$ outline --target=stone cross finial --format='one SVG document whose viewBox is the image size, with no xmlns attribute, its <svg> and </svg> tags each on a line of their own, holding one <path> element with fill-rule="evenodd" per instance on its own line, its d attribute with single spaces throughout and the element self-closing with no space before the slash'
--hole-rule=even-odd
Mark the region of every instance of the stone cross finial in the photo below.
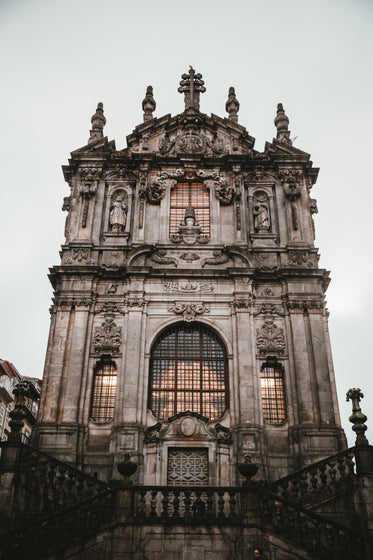
<svg viewBox="0 0 373 560">
<path fill-rule="evenodd" d="M 368 429 L 365 423 L 368 417 L 362 413 L 359 402 L 364 396 L 360 389 L 361 388 L 352 388 L 347 392 L 346 397 L 346 401 L 352 400 L 352 414 L 349 418 L 349 421 L 353 424 L 352 429 L 356 434 L 356 446 L 368 446 L 369 444 L 364 432 Z"/>
<path fill-rule="evenodd" d="M 103 103 L 99 102 L 95 113 L 91 119 L 92 126 L 92 130 L 90 130 L 90 137 L 88 140 L 88 145 L 95 142 L 103 137 L 103 129 L 106 123 L 106 119 L 104 116 Z"/>
<path fill-rule="evenodd" d="M 277 114 L 274 120 L 274 123 L 277 129 L 277 139 L 282 142 L 291 144 L 290 136 L 290 132 L 288 129 L 289 119 L 285 113 L 282 103 L 277 104 Z"/>
<path fill-rule="evenodd" d="M 184 93 L 185 97 L 185 110 L 192 109 L 199 110 L 199 103 L 200 93 L 203 93 L 207 90 L 204 86 L 204 82 L 200 73 L 195 73 L 195 71 L 190 65 L 190 69 L 188 74 L 183 74 L 180 82 L 180 86 L 177 90 L 181 93 Z"/>
<path fill-rule="evenodd" d="M 149 85 L 147 88 L 145 97 L 142 102 L 142 108 L 144 112 L 144 114 L 143 118 L 144 122 L 151 120 L 153 117 L 152 113 L 153 113 L 156 107 L 156 103 L 153 96 L 153 87 Z"/>
<path fill-rule="evenodd" d="M 237 115 L 240 105 L 236 97 L 235 91 L 235 87 L 230 87 L 229 90 L 228 99 L 225 106 L 226 110 L 229 114 L 229 120 L 233 121 L 234 122 L 238 122 L 238 117 Z"/>
</svg>

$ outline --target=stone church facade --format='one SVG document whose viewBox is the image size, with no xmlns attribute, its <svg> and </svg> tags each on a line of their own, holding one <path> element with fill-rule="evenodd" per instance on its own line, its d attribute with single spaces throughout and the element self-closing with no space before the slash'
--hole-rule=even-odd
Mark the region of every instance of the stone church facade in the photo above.
<svg viewBox="0 0 373 560">
<path fill-rule="evenodd" d="M 260 152 L 254 149 L 254 140 L 238 119 L 239 104 L 233 87 L 229 89 L 225 118 L 200 112 L 200 96 L 205 90 L 203 77 L 192 69 L 182 76 L 179 89 L 186 107 L 180 115 L 156 118 L 152 86 L 148 86 L 143 103 L 143 121 L 127 138 L 127 148 L 119 149 L 103 135 L 105 120 L 102 103 L 98 104 L 87 145 L 73 152 L 63 171 L 71 192 L 62 205 L 67 214 L 61 262 L 49 271 L 54 293 L 39 418 L 33 434 L 33 452 L 25 464 L 35 463 L 34 475 L 44 457 L 44 474 L 60 480 L 60 496 L 79 479 L 82 491 L 68 506 L 91 520 L 73 547 L 59 552 L 61 558 L 207 559 L 249 558 L 255 548 L 263 548 L 268 559 L 339 558 L 358 553 L 370 558 L 368 517 L 363 535 L 358 532 L 356 520 L 370 499 L 357 499 L 354 489 L 363 476 L 365 488 L 371 488 L 372 449 L 365 440 L 359 389 L 351 394 L 360 446 L 348 451 L 339 416 L 324 296 L 329 282 L 328 272 L 318 266 L 319 254 L 314 245 L 314 214 L 318 208 L 310 193 L 319 173 L 306 153 L 292 145 L 288 118 L 280 103 L 275 117 L 276 137 Z M 328 521 L 332 526 L 334 545 L 327 544 Z M 41 557 L 55 558 L 52 544 Z M 299 542 L 300 524 L 307 525 L 306 535 Z M 89 518 L 99 503 L 99 521 Z M 3 450 L 3 472 L 11 455 Z M 44 492 L 44 498 L 54 492 L 52 483 Z M 27 475 L 21 495 L 26 502 Z"/>
</svg>

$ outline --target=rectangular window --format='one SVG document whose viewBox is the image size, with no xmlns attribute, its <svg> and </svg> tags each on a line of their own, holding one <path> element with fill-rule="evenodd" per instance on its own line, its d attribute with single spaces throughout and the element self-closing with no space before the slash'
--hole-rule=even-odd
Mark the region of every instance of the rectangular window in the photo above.
<svg viewBox="0 0 373 560">
<path fill-rule="evenodd" d="M 170 234 L 177 234 L 180 224 L 184 220 L 186 208 L 191 205 L 195 212 L 195 216 L 201 228 L 201 234 L 210 235 L 210 207 L 209 192 L 205 186 L 201 183 L 193 182 L 188 183 L 179 183 L 172 189 L 171 194 L 170 217 Z"/>
</svg>

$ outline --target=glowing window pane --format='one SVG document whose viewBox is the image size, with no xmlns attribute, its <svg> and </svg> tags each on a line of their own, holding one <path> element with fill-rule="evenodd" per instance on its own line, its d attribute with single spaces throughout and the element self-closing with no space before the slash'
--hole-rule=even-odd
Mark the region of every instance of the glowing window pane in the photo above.
<svg viewBox="0 0 373 560">
<path fill-rule="evenodd" d="M 108 363 L 99 364 L 96 368 L 94 374 L 93 387 L 91 403 L 91 413 L 90 415 L 93 420 L 101 422 L 108 422 L 113 418 L 114 414 L 117 377 L 116 365 L 108 361 Z"/>
<path fill-rule="evenodd" d="M 273 424 L 278 424 L 283 422 L 286 418 L 286 411 L 283 373 L 280 367 L 275 367 L 264 365 L 261 370 L 261 389 L 262 397 L 263 419 L 267 422 Z"/>
<path fill-rule="evenodd" d="M 166 419 L 180 412 L 191 411 L 196 412 L 215 420 L 222 416 L 227 407 L 228 396 L 227 361 L 224 347 L 218 336 L 208 329 L 199 325 L 187 326 L 181 325 L 168 330 L 159 337 L 153 346 L 151 354 L 149 393 L 149 407 L 155 416 L 162 419 Z M 208 353 L 205 348 L 210 348 Z"/>
</svg>

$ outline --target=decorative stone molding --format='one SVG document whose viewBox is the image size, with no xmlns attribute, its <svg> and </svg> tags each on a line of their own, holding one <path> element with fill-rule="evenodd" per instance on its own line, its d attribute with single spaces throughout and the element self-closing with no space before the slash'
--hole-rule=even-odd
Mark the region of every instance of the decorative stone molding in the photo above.
<svg viewBox="0 0 373 560">
<path fill-rule="evenodd" d="M 310 268 L 316 265 L 310 257 L 308 250 L 289 250 L 288 255 L 289 259 L 286 264 L 293 267 L 296 266 L 300 267 L 304 266 Z"/>
<path fill-rule="evenodd" d="M 166 250 L 162 249 L 158 249 L 158 250 L 152 253 L 149 258 L 154 262 L 155 262 L 162 265 L 172 265 L 176 268 L 178 266 L 178 262 L 176 258 L 168 257 L 166 256 L 167 252 Z"/>
<path fill-rule="evenodd" d="M 81 180 L 87 183 L 91 183 L 98 180 L 100 176 L 102 171 L 102 167 L 83 167 L 79 169 L 79 174 L 81 178 Z"/>
<path fill-rule="evenodd" d="M 209 313 L 210 309 L 206 307 L 204 303 L 200 304 L 196 304 L 188 303 L 190 304 L 179 302 L 174 302 L 174 304 L 168 308 L 169 312 L 172 312 L 178 315 L 183 315 L 184 321 L 191 322 L 195 320 L 196 315 L 201 315 L 205 313 Z"/>
<path fill-rule="evenodd" d="M 235 190 L 233 186 L 229 186 L 227 180 L 220 175 L 218 171 L 210 171 L 198 170 L 196 174 L 200 177 L 206 179 L 213 179 L 215 186 L 215 195 L 222 205 L 227 205 L 231 204 Z"/>
<path fill-rule="evenodd" d="M 223 264 L 229 261 L 229 257 L 227 253 L 222 250 L 217 250 L 213 251 L 213 257 L 211 258 L 206 258 L 202 260 L 201 266 L 203 267 L 207 264 L 208 265 L 218 265 Z"/>
<path fill-rule="evenodd" d="M 147 443 L 158 443 L 160 440 L 160 431 L 163 425 L 159 422 L 152 426 L 151 426 L 145 430 L 144 438 L 144 442 Z"/>
<path fill-rule="evenodd" d="M 260 315 L 273 316 L 275 315 L 284 316 L 284 312 L 282 308 L 273 304 L 269 303 L 263 303 L 256 306 L 253 313 L 255 317 L 256 316 Z"/>
<path fill-rule="evenodd" d="M 274 323 L 272 319 L 266 319 L 262 327 L 256 330 L 257 336 L 257 347 L 261 355 L 269 353 L 273 353 L 283 355 L 285 347 L 285 342 L 284 333 L 283 329 L 278 327 Z"/>
<path fill-rule="evenodd" d="M 146 195 L 149 203 L 154 204 L 159 204 L 161 200 L 165 197 L 166 192 L 166 188 L 165 177 L 161 174 L 154 180 L 152 185 L 149 185 L 146 189 Z"/>
<path fill-rule="evenodd" d="M 293 299 L 286 302 L 287 307 L 291 310 L 300 310 L 306 312 L 313 310 L 320 310 L 324 309 L 324 302 L 319 300 L 311 300 Z"/>
<path fill-rule="evenodd" d="M 97 353 L 109 352 L 118 353 L 121 343 L 122 328 L 114 323 L 113 318 L 107 317 L 102 324 L 98 327 L 96 327 L 93 338 L 93 343 L 94 351 Z"/>
<path fill-rule="evenodd" d="M 139 296 L 135 294 L 131 294 L 126 297 L 125 302 L 127 306 L 135 308 L 142 308 L 145 304 L 145 299 L 141 296 Z"/>
<path fill-rule="evenodd" d="M 154 179 L 153 184 L 148 186 L 145 192 L 149 203 L 154 204 L 159 204 L 164 197 L 166 192 L 166 179 L 171 178 L 176 179 L 182 177 L 185 173 L 185 169 L 178 169 L 174 171 L 162 171 L 159 176 Z"/>
<path fill-rule="evenodd" d="M 264 166 L 256 166 L 254 170 L 245 177 L 244 184 L 247 186 L 252 183 L 256 183 L 260 182 L 273 184 L 275 182 L 276 178 L 274 174 L 270 172 L 265 170 Z"/>
<path fill-rule="evenodd" d="M 184 260 L 189 263 L 200 259 L 200 257 L 198 254 L 188 252 L 190 253 L 183 253 L 180 257 L 180 259 Z"/>
<path fill-rule="evenodd" d="M 233 440 L 231 432 L 227 427 L 225 427 L 219 423 L 218 422 L 215 426 L 217 441 L 218 443 L 231 444 L 233 443 Z"/>
<path fill-rule="evenodd" d="M 302 173 L 300 170 L 290 169 L 284 169 L 279 172 L 278 176 L 282 184 L 299 184 L 302 178 Z"/>
<path fill-rule="evenodd" d="M 166 292 L 171 293 L 183 293 L 187 294 L 198 293 L 205 294 L 214 292 L 214 286 L 207 282 L 192 282 L 190 280 L 183 282 L 171 281 L 164 284 L 164 288 Z"/>
<path fill-rule="evenodd" d="M 69 309 L 73 308 L 82 307 L 89 308 L 93 302 L 93 300 L 91 297 L 77 296 L 58 296 L 52 299 L 53 303 L 49 310 L 50 313 L 55 313 L 60 308 L 65 308 Z"/>
<path fill-rule="evenodd" d="M 73 261 L 75 261 L 75 264 L 78 263 L 93 265 L 95 264 L 95 261 L 89 257 L 90 253 L 90 249 L 88 248 L 74 248 L 73 247 L 71 256 L 67 256 L 64 260 L 64 264 L 74 264 Z"/>
<path fill-rule="evenodd" d="M 103 304 L 96 306 L 95 313 L 95 314 L 99 314 L 104 313 L 104 314 L 113 315 L 117 313 L 123 314 L 124 316 L 125 312 L 121 306 L 120 308 L 116 302 L 112 302 L 108 301 L 110 302 L 104 302 Z"/>
<path fill-rule="evenodd" d="M 238 311 L 246 311 L 251 308 L 251 306 L 253 302 L 253 296 L 248 296 L 250 297 L 236 297 L 233 301 L 233 305 L 236 309 Z"/>
</svg>

